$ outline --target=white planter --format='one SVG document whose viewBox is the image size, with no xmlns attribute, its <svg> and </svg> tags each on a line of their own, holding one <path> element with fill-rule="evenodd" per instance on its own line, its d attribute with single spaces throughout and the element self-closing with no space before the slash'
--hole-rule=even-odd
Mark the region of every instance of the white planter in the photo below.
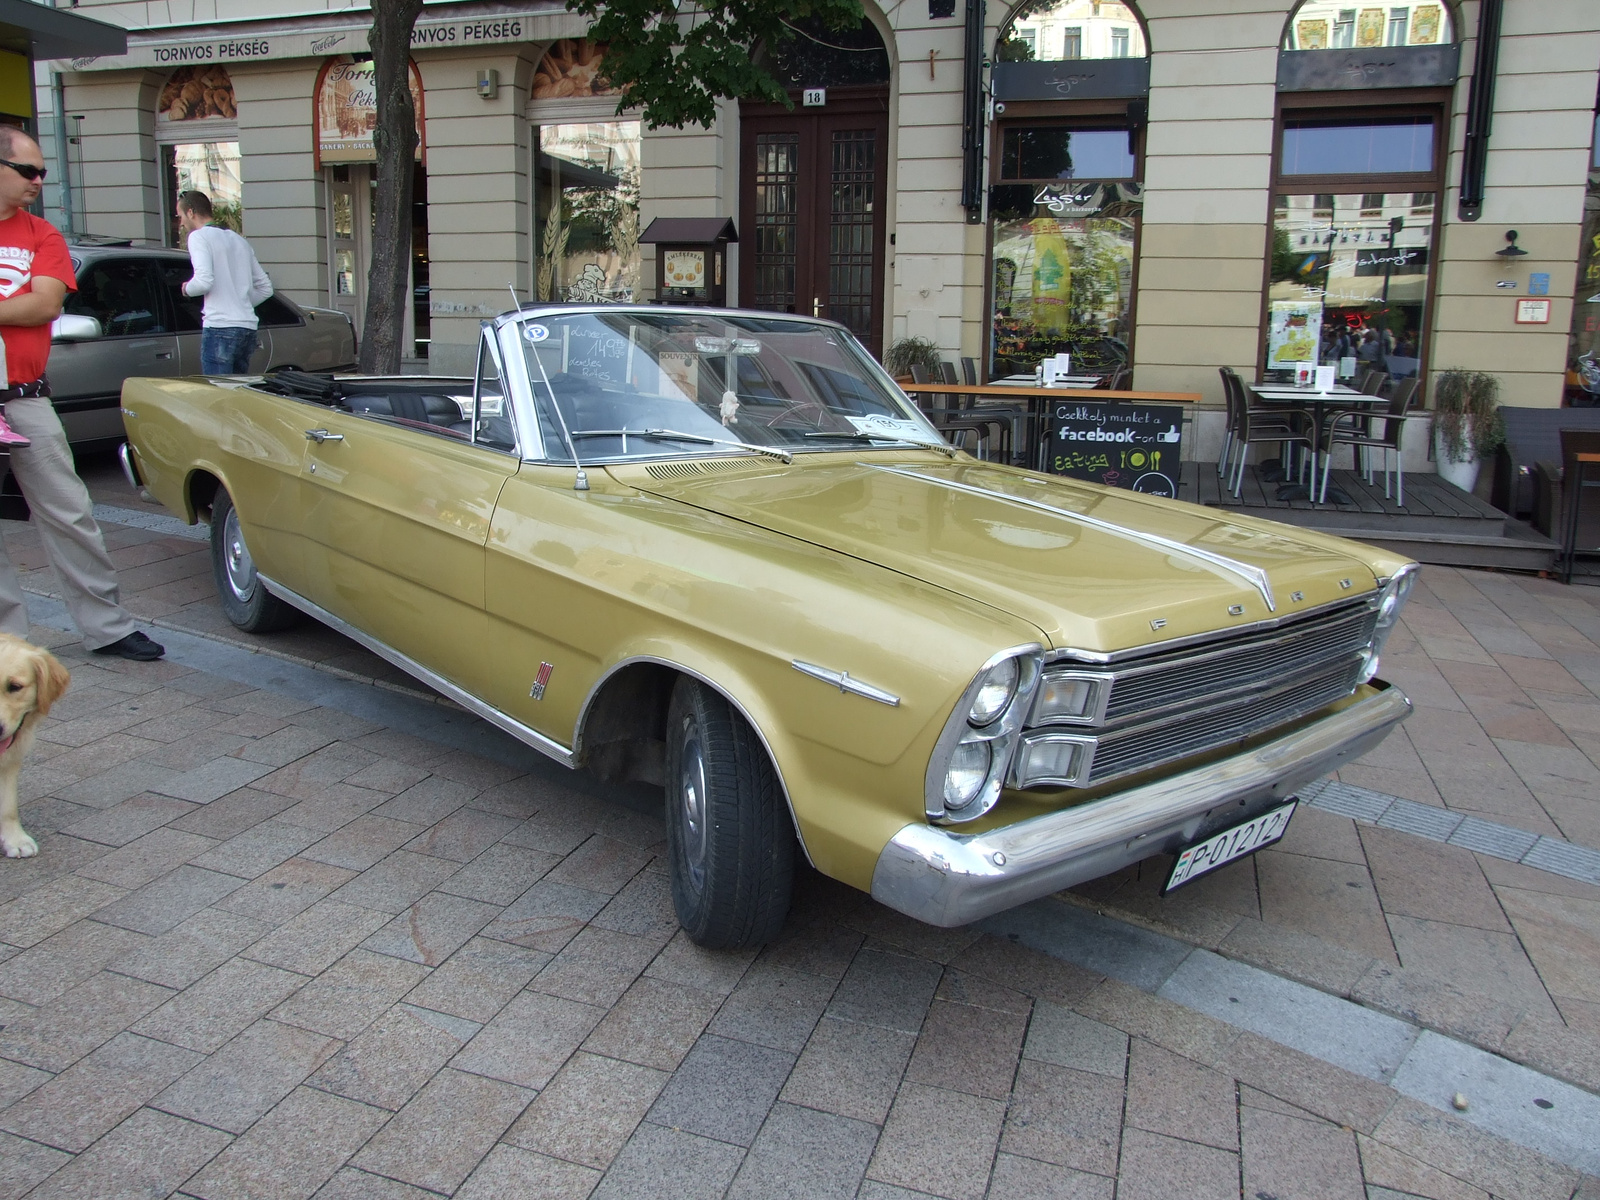
<svg viewBox="0 0 1600 1200">
<path fill-rule="evenodd" d="M 1463 461 L 1456 461 L 1447 455 L 1441 436 L 1436 426 L 1435 431 L 1435 453 L 1437 474 L 1447 482 L 1471 494 L 1476 484 L 1480 468 L 1480 460 L 1473 458 Z M 1469 426 L 1467 437 L 1469 444 L 1474 440 Z"/>
</svg>

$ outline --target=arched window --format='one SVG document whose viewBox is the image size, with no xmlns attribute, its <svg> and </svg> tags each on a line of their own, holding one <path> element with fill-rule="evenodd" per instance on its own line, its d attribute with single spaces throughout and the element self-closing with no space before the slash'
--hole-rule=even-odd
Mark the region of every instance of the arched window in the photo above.
<svg viewBox="0 0 1600 1200">
<path fill-rule="evenodd" d="M 1368 48 L 1448 45 L 1456 40 L 1451 12 L 1441 0 L 1387 0 L 1383 5 L 1358 6 L 1346 0 L 1306 0 L 1295 11 L 1286 28 L 1282 47 L 1284 51 L 1362 49 Z"/>
<path fill-rule="evenodd" d="M 1133 8 L 1119 0 L 1024 0 L 1001 31 L 995 58 L 995 62 L 1054 61 L 1148 57 L 1148 49 L 1142 25 Z"/>
</svg>

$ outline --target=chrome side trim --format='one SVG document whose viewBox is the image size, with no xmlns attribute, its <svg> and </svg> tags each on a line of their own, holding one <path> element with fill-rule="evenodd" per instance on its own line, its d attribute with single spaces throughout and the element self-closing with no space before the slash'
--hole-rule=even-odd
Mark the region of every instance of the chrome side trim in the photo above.
<svg viewBox="0 0 1600 1200">
<path fill-rule="evenodd" d="M 122 471 L 130 486 L 138 490 L 143 490 L 143 485 L 132 457 L 131 445 L 125 440 L 118 447 L 118 456 Z"/>
<path fill-rule="evenodd" d="M 782 767 L 764 732 L 745 707 L 719 684 L 701 673 L 676 662 L 657 657 L 640 655 L 620 660 L 605 671 L 595 683 L 580 708 L 575 727 L 574 757 L 581 759 L 583 751 L 583 730 L 594 701 L 607 682 L 622 669 L 635 664 L 659 665 L 695 679 L 718 693 L 735 709 L 755 733 L 772 765 L 792 821 L 797 839 L 809 865 L 816 867 L 806 844 Z"/>
<path fill-rule="evenodd" d="M 1270 611 L 1276 611 L 1270 578 L 1264 569 L 1163 537 L 1037 501 L 929 475 L 902 467 L 879 466 L 875 469 L 927 482 L 952 490 L 993 499 L 1059 516 L 1102 531 L 1194 559 L 1245 582 L 1259 592 Z"/>
<path fill-rule="evenodd" d="M 1202 831 L 1215 832 L 1280 802 L 1302 786 L 1377 745 L 1411 710 L 1410 700 L 1395 687 L 1376 684 L 1384 689 L 1298 730 L 1239 754 L 1105 796 L 1097 800 L 982 833 L 965 835 L 924 823 L 907 823 L 879 854 L 870 892 L 878 901 L 928 923 L 945 927 L 963 925 L 1196 840 Z"/>
<path fill-rule="evenodd" d="M 1081 662 L 1099 665 L 1159 654 L 1209 642 L 1222 642 L 1312 619 L 1333 609 L 1354 606 L 1364 600 L 1375 608 L 1381 594 L 1381 588 L 1367 593 L 1330 602 L 1312 609 L 1223 629 L 1150 643 L 1117 651 L 1105 652 L 1069 647 L 1052 650 L 1045 655 L 1047 665 L 1063 661 Z"/>
<path fill-rule="evenodd" d="M 793 659 L 791 664 L 797 671 L 835 687 L 842 693 L 854 694 L 896 708 L 901 701 L 898 696 L 852 678 L 847 671 L 839 672 Z"/>
<path fill-rule="evenodd" d="M 419 663 L 275 581 L 258 574 L 257 578 L 269 592 L 323 623 L 337 630 L 397 667 L 514 737 L 566 767 L 576 769 L 573 751 L 481 700 Z"/>
</svg>

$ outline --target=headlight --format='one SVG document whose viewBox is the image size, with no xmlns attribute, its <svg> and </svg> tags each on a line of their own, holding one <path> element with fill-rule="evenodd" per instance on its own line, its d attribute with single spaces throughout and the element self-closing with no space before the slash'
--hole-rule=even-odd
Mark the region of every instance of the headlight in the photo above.
<svg viewBox="0 0 1600 1200">
<path fill-rule="evenodd" d="M 968 722 L 975 727 L 988 726 L 1005 711 L 1015 694 L 1020 675 L 1016 658 L 1005 658 L 991 667 L 982 677 L 968 714 Z"/>
<path fill-rule="evenodd" d="M 1061 672 L 1051 670 L 1044 675 L 1039 688 L 1032 723 L 1045 724 L 1055 722 L 1078 723 L 1095 723 L 1103 719 L 1109 679 L 1085 673 Z"/>
<path fill-rule="evenodd" d="M 1381 653 L 1389 637 L 1397 625 L 1404 606 L 1414 588 L 1420 567 L 1412 562 L 1401 568 L 1387 580 L 1380 598 L 1378 616 L 1370 649 L 1374 660 Z"/>
<path fill-rule="evenodd" d="M 959 744 L 952 753 L 944 782 L 944 797 L 947 808 L 961 809 L 972 803 L 979 793 L 988 777 L 992 763 L 992 752 L 988 741 L 976 740 Z"/>
</svg>

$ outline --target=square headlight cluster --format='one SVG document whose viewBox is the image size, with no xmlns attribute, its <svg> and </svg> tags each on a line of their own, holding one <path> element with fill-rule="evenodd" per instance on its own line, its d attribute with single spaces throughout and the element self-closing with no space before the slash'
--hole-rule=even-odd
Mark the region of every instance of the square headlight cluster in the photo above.
<svg viewBox="0 0 1600 1200">
<path fill-rule="evenodd" d="M 1091 736 L 1049 731 L 1029 733 L 1023 737 L 1013 768 L 1013 786 L 1020 788 L 1048 786 L 1083 787 L 1089 783 L 1097 739 Z"/>
<path fill-rule="evenodd" d="M 1030 725 L 1063 724 L 1098 724 L 1103 722 L 1111 690 L 1111 680 L 1105 676 L 1087 672 L 1047 670 L 1039 685 Z"/>
</svg>

